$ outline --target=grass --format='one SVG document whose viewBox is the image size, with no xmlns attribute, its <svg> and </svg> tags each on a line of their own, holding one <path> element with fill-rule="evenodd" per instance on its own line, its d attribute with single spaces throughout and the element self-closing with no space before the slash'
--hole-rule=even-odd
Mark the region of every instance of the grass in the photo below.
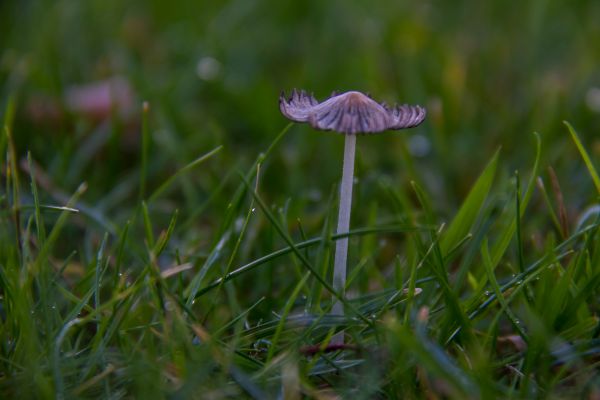
<svg viewBox="0 0 600 400">
<path fill-rule="evenodd" d="M 5 231 L 16 234 L 3 240 L 2 297 L 3 312 L 2 391 L 6 396 L 61 397 L 159 396 L 169 393 L 186 397 L 207 393 L 217 397 L 274 397 L 282 393 L 320 397 L 337 393 L 361 397 L 420 397 L 428 392 L 451 397 L 490 397 L 571 396 L 595 392 L 598 326 L 595 291 L 600 280 L 596 250 L 599 223 L 594 219 L 562 240 L 549 236 L 537 247 L 529 245 L 523 255 L 520 231 L 527 228 L 527 207 L 538 171 L 536 162 L 525 190 L 494 179 L 500 153 L 495 153 L 453 219 L 447 225 L 430 211 L 431 195 L 417 186 L 408 221 L 399 215 L 396 225 L 375 225 L 349 233 L 351 242 L 370 235 L 391 240 L 403 267 L 385 266 L 374 272 L 365 266 L 358 275 L 368 278 L 376 288 L 365 291 L 354 291 L 344 318 L 330 315 L 332 297 L 325 276 L 331 274 L 329 254 L 336 237 L 328 229 L 312 240 L 284 226 L 284 209 L 273 212 L 260 197 L 260 176 L 269 172 L 265 155 L 244 175 L 257 181 L 251 186 L 244 177 L 229 202 L 228 215 L 246 215 L 241 220 L 226 216 L 206 255 L 194 256 L 192 249 L 179 241 L 177 210 L 168 225 L 155 228 L 151 210 L 143 201 L 114 236 L 106 232 L 86 263 L 78 263 L 75 253 L 63 258 L 54 255 L 62 246 L 58 239 L 75 223 L 78 200 L 86 188 L 81 187 L 62 210 L 41 208 L 35 175 L 28 176 L 33 207 L 22 209 L 12 202 L 25 196 L 23 176 L 7 173 Z M 236 269 L 234 263 L 243 247 L 262 240 L 288 245 Z M 353 339 L 341 349 L 326 346 L 333 333 L 342 329 Z M 367 240 L 361 252 L 376 259 L 389 245 Z M 380 284 L 387 274 L 399 274 L 400 286 Z M 254 290 L 246 286 L 253 281 L 266 290 L 252 301 Z M 278 275 L 284 276 L 268 291 L 266 279 L 276 280 Z M 272 308 L 280 295 L 286 298 L 281 309 Z M 43 220 L 58 210 L 59 216 L 47 225 Z M 185 166 L 166 182 L 170 182 L 190 168 Z M 8 160 L 15 158 L 8 136 Z M 138 231 L 141 241 L 132 237 Z"/>
<path fill-rule="evenodd" d="M 458 398 L 594 398 L 600 392 L 598 294 L 600 279 L 597 155 L 598 120 L 592 97 L 600 55 L 594 48 L 599 6 L 536 2 L 526 9 L 507 8 L 498 0 L 478 6 L 460 1 L 418 6 L 386 1 L 366 8 L 361 2 L 309 2 L 291 6 L 267 2 L 187 3 L 89 1 L 82 4 L 65 1 L 0 4 L 0 166 L 0 398 Z M 351 232 L 335 235 L 342 137 L 287 123 L 277 110 L 278 91 L 296 86 L 315 90 L 319 99 L 335 88 L 366 90 L 382 98 L 426 105 L 429 119 L 409 135 L 388 133 L 358 140 Z M 127 115 L 112 107 L 100 118 L 70 105 L 66 92 L 115 75 L 127 81 L 134 96 Z M 337 296 L 331 286 L 335 242 L 346 237 L 350 245 L 344 316 L 330 313 Z M 343 346 L 328 343 L 341 330 L 346 334 Z"/>
</svg>

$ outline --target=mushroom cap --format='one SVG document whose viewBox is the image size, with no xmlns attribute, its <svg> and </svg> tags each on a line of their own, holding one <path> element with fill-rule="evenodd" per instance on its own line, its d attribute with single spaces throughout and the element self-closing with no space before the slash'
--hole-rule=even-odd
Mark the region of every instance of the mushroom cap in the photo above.
<svg viewBox="0 0 600 400">
<path fill-rule="evenodd" d="M 352 91 L 340 94 L 333 93 L 331 97 L 320 103 L 312 96 L 303 91 L 298 91 L 294 89 L 290 97 L 286 100 L 285 93 L 281 94 L 279 102 L 281 113 L 290 120 L 298 122 L 307 122 L 314 128 L 320 130 L 331 130 L 346 134 L 371 133 L 377 133 L 387 130 L 397 130 L 416 126 L 424 121 L 426 114 L 426 110 L 420 106 L 396 105 L 391 109 L 383 103 L 378 103 L 368 96 L 360 92 Z"/>
</svg>

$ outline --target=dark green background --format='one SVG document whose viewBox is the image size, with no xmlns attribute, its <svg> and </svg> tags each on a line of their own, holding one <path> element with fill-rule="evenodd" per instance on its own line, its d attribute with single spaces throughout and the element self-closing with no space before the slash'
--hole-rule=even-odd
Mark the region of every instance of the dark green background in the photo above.
<svg viewBox="0 0 600 400">
<path fill-rule="evenodd" d="M 137 200 L 134 177 L 139 167 L 139 126 L 128 127 L 117 118 L 103 128 L 111 131 L 107 143 L 82 149 L 99 125 L 82 115 L 69 115 L 58 122 L 33 121 L 27 107 L 32 98 L 51 98 L 61 105 L 66 88 L 121 75 L 131 83 L 136 95 L 136 111 L 141 115 L 141 101 L 150 102 L 151 157 L 149 187 L 154 188 L 176 170 L 221 143 L 226 151 L 184 181 L 184 186 L 203 189 L 183 191 L 188 201 L 201 203 L 230 170 L 247 167 L 287 123 L 276 107 L 280 92 L 302 87 L 323 100 L 332 90 L 363 90 L 382 101 L 415 103 L 428 107 L 427 122 L 413 131 L 360 138 L 357 176 L 375 184 L 381 177 L 402 186 L 412 179 L 420 180 L 436 198 L 435 208 L 450 216 L 488 159 L 501 146 L 504 174 L 529 170 L 534 150 L 533 131 L 541 133 L 544 164 L 556 167 L 568 204 L 576 210 L 590 203 L 591 183 L 561 121 L 570 120 L 595 158 L 600 145 L 595 138 L 600 126 L 599 106 L 588 105 L 594 87 L 600 87 L 600 3 L 593 1 L 543 1 L 517 2 L 495 1 L 259 1 L 23 1 L 0 3 L 0 77 L 3 105 L 9 95 L 15 98 L 18 112 L 13 130 L 20 155 L 28 149 L 59 187 L 69 193 L 83 180 L 91 185 L 85 199 L 94 204 L 120 184 L 130 188 L 117 196 L 120 206 Z M 340 176 L 342 138 L 332 133 L 316 133 L 307 126 L 294 126 L 272 159 L 263 179 L 262 192 L 282 203 L 287 197 L 326 199 Z M 200 79 L 197 64 L 207 57 L 214 58 L 220 67 L 212 80 Z M 410 148 L 413 134 L 429 142 L 429 151 L 409 159 L 403 149 Z M 303 214 L 312 205 L 295 202 Z M 116 218 L 117 209 L 105 210 Z"/>
</svg>

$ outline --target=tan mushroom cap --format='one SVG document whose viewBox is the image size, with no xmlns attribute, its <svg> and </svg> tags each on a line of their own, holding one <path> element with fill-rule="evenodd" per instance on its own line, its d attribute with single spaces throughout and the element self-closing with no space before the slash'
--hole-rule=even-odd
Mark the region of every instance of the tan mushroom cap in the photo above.
<svg viewBox="0 0 600 400">
<path fill-rule="evenodd" d="M 417 126 L 425 119 L 426 113 L 425 109 L 419 106 L 401 105 L 390 108 L 383 103 L 378 103 L 368 96 L 360 92 L 352 91 L 340 94 L 334 94 L 326 100 L 320 103 L 312 96 L 303 91 L 298 91 L 294 89 L 290 98 L 286 100 L 284 92 L 280 97 L 280 109 L 283 115 L 292 121 L 301 122 L 307 122 L 314 128 L 320 130 L 330 130 L 347 134 L 370 133 L 377 133 L 387 130 L 395 130 Z"/>
</svg>

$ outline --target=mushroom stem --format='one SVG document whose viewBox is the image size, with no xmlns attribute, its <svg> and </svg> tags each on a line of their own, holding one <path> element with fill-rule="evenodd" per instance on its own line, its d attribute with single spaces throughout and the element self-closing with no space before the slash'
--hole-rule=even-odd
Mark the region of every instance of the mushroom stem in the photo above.
<svg viewBox="0 0 600 400">
<path fill-rule="evenodd" d="M 340 201 L 338 219 L 337 234 L 348 233 L 349 227 L 351 210 L 355 152 L 356 135 L 352 134 L 345 134 L 345 140 L 342 179 L 340 190 Z M 342 296 L 344 296 L 346 281 L 348 242 L 348 237 L 336 240 L 336 247 L 334 263 L 333 282 L 333 288 Z M 343 303 L 336 301 L 333 306 L 332 311 L 332 315 L 344 315 Z M 330 344 L 337 345 L 344 343 L 344 339 L 343 332 L 332 337 Z"/>
</svg>

